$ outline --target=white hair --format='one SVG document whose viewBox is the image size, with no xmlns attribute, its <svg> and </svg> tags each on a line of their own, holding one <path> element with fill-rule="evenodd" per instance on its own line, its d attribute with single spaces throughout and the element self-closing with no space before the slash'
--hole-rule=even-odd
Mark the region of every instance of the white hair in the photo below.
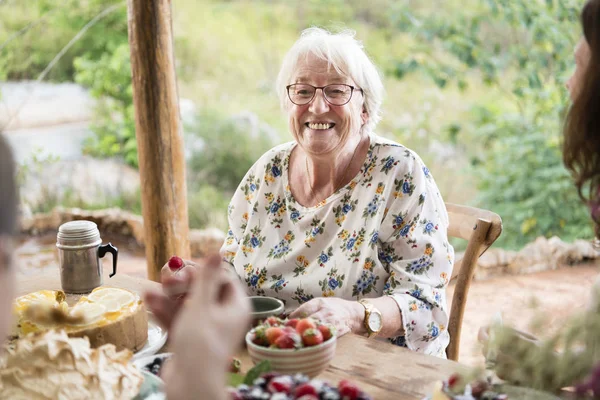
<svg viewBox="0 0 600 400">
<path fill-rule="evenodd" d="M 290 104 L 287 94 L 286 86 L 290 84 L 300 59 L 311 54 L 325 61 L 339 73 L 349 77 L 363 90 L 365 110 L 369 117 L 363 129 L 368 132 L 373 130 L 381 118 L 380 111 L 384 92 L 382 80 L 378 70 L 365 52 L 362 43 L 355 38 L 355 31 L 345 30 L 338 33 L 333 33 L 321 28 L 313 27 L 303 31 L 299 38 L 284 57 L 276 82 L 276 87 L 282 109 L 286 110 Z"/>
</svg>

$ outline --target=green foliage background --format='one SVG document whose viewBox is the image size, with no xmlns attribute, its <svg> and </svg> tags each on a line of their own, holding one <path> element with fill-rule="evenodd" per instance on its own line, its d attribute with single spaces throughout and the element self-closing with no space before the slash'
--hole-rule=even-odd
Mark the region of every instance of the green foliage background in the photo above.
<svg viewBox="0 0 600 400">
<path fill-rule="evenodd" d="M 578 16 L 581 0 L 370 0 L 310 0 L 298 1 L 270 0 L 175 0 L 173 4 L 176 57 L 181 96 L 193 100 L 199 111 L 196 122 L 186 127 L 188 137 L 203 140 L 205 148 L 189 157 L 188 179 L 191 226 L 225 225 L 225 208 L 229 197 L 250 164 L 272 144 L 248 135 L 243 125 L 232 123 L 231 116 L 248 110 L 279 132 L 279 141 L 289 140 L 286 118 L 279 109 L 273 86 L 281 59 L 303 28 L 316 25 L 336 30 L 347 27 L 357 31 L 357 35 L 383 73 L 387 95 L 384 105 L 384 118 L 377 131 L 416 150 L 429 165 L 446 200 L 492 209 L 502 216 L 505 230 L 498 244 L 516 249 L 538 236 L 557 235 L 566 240 L 592 237 L 587 209 L 582 205 L 560 158 L 561 119 L 569 102 L 564 83 L 573 68 L 572 50 L 580 33 Z M 48 76 L 53 81 L 74 81 L 86 86 L 99 101 L 94 126 L 96 137 L 86 145 L 88 153 L 100 157 L 120 157 L 129 164 L 137 167 L 137 161 L 125 6 L 119 8 L 100 21 L 69 50 Z M 0 44 L 31 23 L 35 25 L 0 49 L 0 79 L 35 79 L 62 47 L 94 16 L 119 1 L 109 0 L 63 1 L 31 0 L 25 3 L 9 0 L 0 5 Z"/>
</svg>

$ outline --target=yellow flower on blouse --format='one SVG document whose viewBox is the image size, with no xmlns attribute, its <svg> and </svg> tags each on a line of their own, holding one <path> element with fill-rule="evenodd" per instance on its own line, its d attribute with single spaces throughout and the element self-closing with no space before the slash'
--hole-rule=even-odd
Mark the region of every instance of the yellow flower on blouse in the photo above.
<svg viewBox="0 0 600 400">
<path fill-rule="evenodd" d="M 364 268 L 366 270 L 370 270 L 372 267 L 372 261 L 367 261 L 366 263 L 365 261 Z"/>
<path fill-rule="evenodd" d="M 417 307 L 416 303 L 412 303 L 410 306 L 410 310 L 413 311 L 417 311 L 418 307 Z"/>
<path fill-rule="evenodd" d="M 429 255 L 430 256 L 433 252 L 433 247 L 426 247 L 425 251 L 424 252 L 425 255 Z"/>
<path fill-rule="evenodd" d="M 328 290 L 323 292 L 323 297 L 333 297 L 334 295 L 334 294 L 333 290 Z"/>
<path fill-rule="evenodd" d="M 378 194 L 382 194 L 384 190 L 385 186 L 386 185 L 380 184 L 379 184 L 376 190 L 377 195 Z"/>
</svg>

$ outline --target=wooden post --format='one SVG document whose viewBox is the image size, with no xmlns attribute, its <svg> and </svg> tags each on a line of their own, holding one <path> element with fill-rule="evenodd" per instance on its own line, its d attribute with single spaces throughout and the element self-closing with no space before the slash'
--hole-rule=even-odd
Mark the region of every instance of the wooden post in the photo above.
<svg viewBox="0 0 600 400">
<path fill-rule="evenodd" d="M 149 280 L 160 281 L 160 269 L 173 254 L 188 259 L 190 255 L 185 173 L 184 144 L 180 125 L 179 104 L 174 62 L 170 0 L 128 0 L 128 24 L 137 138 L 143 214 L 144 222 L 146 255 Z"/>
</svg>

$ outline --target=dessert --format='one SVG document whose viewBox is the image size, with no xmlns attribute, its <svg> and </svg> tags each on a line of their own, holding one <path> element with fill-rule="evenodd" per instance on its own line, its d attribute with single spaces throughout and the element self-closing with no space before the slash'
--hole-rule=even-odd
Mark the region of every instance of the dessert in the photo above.
<svg viewBox="0 0 600 400">
<path fill-rule="evenodd" d="M 71 338 L 63 331 L 51 331 L 29 335 L 17 341 L 15 349 L 7 351 L 0 359 L 0 398 L 18 400 L 58 399 L 69 400 L 90 399 L 97 400 L 132 400 L 139 392 L 143 379 L 142 373 L 129 363 L 132 353 L 127 350 L 118 352 L 113 344 L 107 344 L 92 350 L 88 338 Z"/>
<path fill-rule="evenodd" d="M 320 380 L 311 380 L 305 375 L 297 374 L 293 376 L 289 375 L 280 375 L 272 373 L 267 373 L 254 380 L 252 385 L 243 384 L 233 388 L 229 388 L 231 399 L 238 400 L 250 400 L 254 399 L 281 400 L 299 399 L 306 400 L 338 400 L 342 399 L 347 400 L 369 400 L 372 398 L 362 391 L 352 382 L 345 380 L 340 381 L 337 387 Z"/>
<path fill-rule="evenodd" d="M 27 294 L 16 299 L 13 308 L 16 318 L 15 336 L 22 337 L 30 333 L 44 332 L 53 329 L 63 330 L 71 337 L 88 337 L 92 347 L 98 347 L 108 343 L 115 345 L 117 350 L 128 349 L 135 352 L 145 345 L 148 335 L 148 317 L 142 301 L 137 294 L 124 289 L 107 287 L 95 288 L 89 295 L 81 297 L 71 308 L 67 303 L 65 294 L 61 291 L 44 290 Z"/>
<path fill-rule="evenodd" d="M 282 349 L 295 349 L 316 346 L 330 339 L 335 335 L 333 329 L 328 325 L 315 320 L 311 318 L 297 319 L 282 319 L 275 317 L 269 317 L 261 324 L 252 329 L 251 334 L 253 343 L 260 346 Z"/>
</svg>

